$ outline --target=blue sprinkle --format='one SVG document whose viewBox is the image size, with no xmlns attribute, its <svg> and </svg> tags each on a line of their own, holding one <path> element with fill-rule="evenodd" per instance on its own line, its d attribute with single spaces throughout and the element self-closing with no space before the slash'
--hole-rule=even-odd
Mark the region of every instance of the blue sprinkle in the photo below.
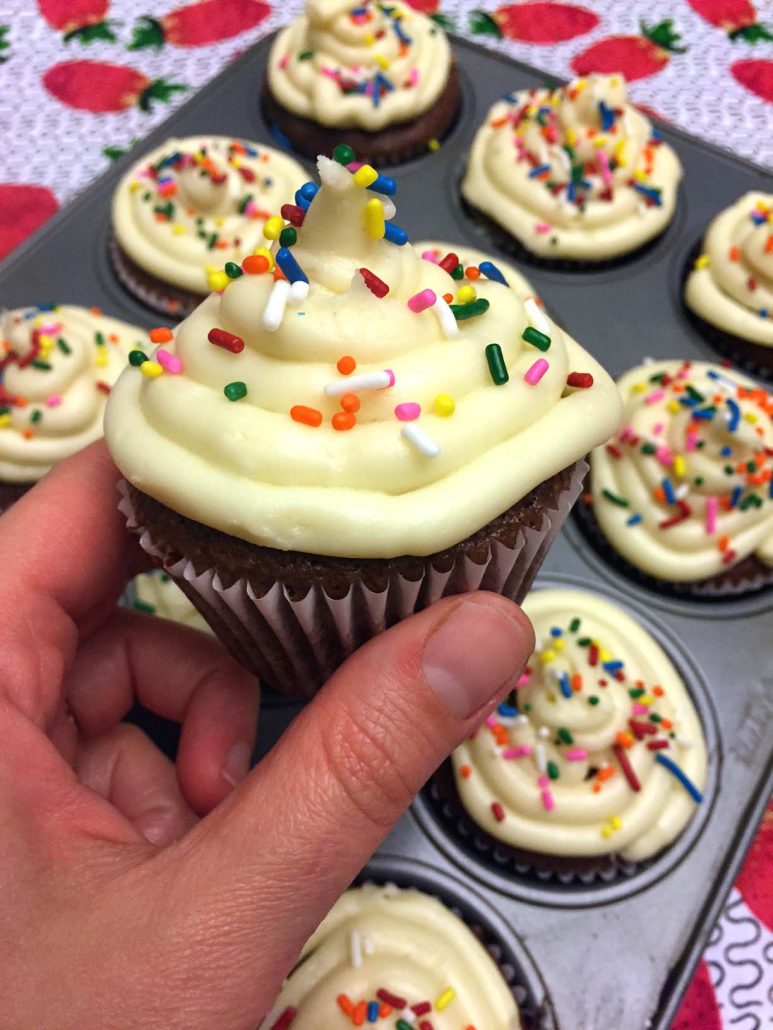
<svg viewBox="0 0 773 1030">
<path fill-rule="evenodd" d="M 679 766 L 661 752 L 656 753 L 656 761 L 666 768 L 682 785 L 694 801 L 699 804 L 703 801 L 703 796 L 697 788 Z"/>
<path fill-rule="evenodd" d="M 716 412 L 712 407 L 694 410 L 692 415 L 693 419 L 708 420 L 713 419 Z"/>
<path fill-rule="evenodd" d="M 730 413 L 730 417 L 728 421 L 728 431 L 733 432 L 737 431 L 741 416 L 741 410 L 739 405 L 733 400 L 729 398 L 726 398 L 726 403 Z"/>
<path fill-rule="evenodd" d="M 481 273 L 489 279 L 505 286 L 509 285 L 505 277 L 498 267 L 489 261 L 483 261 L 478 266 Z"/>
<path fill-rule="evenodd" d="M 661 132 L 657 129 L 653 128 L 651 136 L 651 140 L 656 143 L 662 141 L 662 136 Z"/>
<path fill-rule="evenodd" d="M 632 185 L 634 189 L 650 201 L 656 206 L 662 206 L 661 190 L 658 188 L 645 186 L 642 184 L 635 182 Z"/>
<path fill-rule="evenodd" d="M 515 92 L 511 91 L 503 96 L 503 100 L 510 103 L 518 103 L 518 98 Z"/>
<path fill-rule="evenodd" d="M 731 508 L 735 508 L 740 501 L 741 497 L 743 493 L 743 486 L 738 485 L 733 488 L 730 500 L 730 504 Z"/>
<path fill-rule="evenodd" d="M 385 224 L 385 229 L 384 238 L 390 242 L 398 246 L 404 246 L 408 241 L 408 235 L 405 230 L 391 222 L 387 221 Z"/>
<path fill-rule="evenodd" d="M 552 637 L 557 638 L 562 636 L 562 630 L 558 627 L 553 627 L 549 630 Z"/>
<path fill-rule="evenodd" d="M 285 150 L 292 151 L 292 145 L 288 138 L 276 124 L 272 123 L 269 127 L 270 133 L 276 142 Z"/>
<path fill-rule="evenodd" d="M 567 199 L 572 202 L 576 201 L 575 200 L 576 194 L 576 185 L 573 181 L 567 184 Z"/>
<path fill-rule="evenodd" d="M 276 253 L 275 257 L 276 263 L 291 284 L 297 281 L 309 282 L 308 278 L 302 270 L 289 249 L 281 246 Z"/>
<path fill-rule="evenodd" d="M 764 224 L 767 220 L 767 216 L 762 214 L 756 210 L 751 213 L 751 218 L 755 225 L 760 225 Z"/>
<path fill-rule="evenodd" d="M 390 196 L 395 195 L 397 191 L 397 185 L 393 178 L 378 173 L 377 179 L 366 188 L 378 193 Z"/>
<path fill-rule="evenodd" d="M 518 715 L 517 709 L 513 706 L 506 703 L 501 703 L 497 709 L 497 713 L 505 717 L 514 717 Z"/>
<path fill-rule="evenodd" d="M 732 448 L 729 446 L 724 446 L 719 453 L 723 457 L 730 457 L 732 454 Z"/>
<path fill-rule="evenodd" d="M 662 486 L 666 499 L 669 504 L 676 504 L 676 497 L 674 493 L 673 487 L 669 479 L 665 478 L 662 482 Z"/>
<path fill-rule="evenodd" d="M 601 119 L 601 127 L 604 132 L 608 131 L 614 124 L 615 120 L 615 112 L 603 100 L 599 100 L 598 106 Z"/>
<path fill-rule="evenodd" d="M 380 1007 L 378 1001 L 373 1001 L 369 1002 L 367 1010 L 367 1018 L 369 1023 L 376 1023 L 378 1020 Z"/>
<path fill-rule="evenodd" d="M 758 313 L 760 318 L 765 318 L 769 317 L 769 313 L 768 309 L 764 308 L 761 308 Z"/>
<path fill-rule="evenodd" d="M 608 673 L 612 675 L 623 668 L 624 663 L 620 660 L 614 660 L 602 663 L 602 668 Z"/>
<path fill-rule="evenodd" d="M 694 398 L 686 395 L 682 395 L 679 399 L 679 403 L 683 406 L 692 408 L 696 407 L 701 402 Z"/>
<path fill-rule="evenodd" d="M 528 173 L 528 177 L 533 179 L 546 172 L 550 172 L 551 168 L 550 164 L 542 164 L 535 167 Z"/>
<path fill-rule="evenodd" d="M 773 499 L 773 479 L 771 479 L 769 486 L 769 488 L 768 495 L 770 499 Z"/>
<path fill-rule="evenodd" d="M 642 514 L 637 513 L 630 516 L 626 523 L 628 526 L 632 526 L 636 525 L 642 521 Z"/>
<path fill-rule="evenodd" d="M 351 15 L 356 16 L 360 16 L 364 15 L 368 13 L 368 9 L 365 7 L 359 7 L 357 8 L 353 8 L 350 12 Z"/>
<path fill-rule="evenodd" d="M 559 683 L 562 694 L 565 698 L 572 698 L 572 692 L 567 672 L 562 672 L 559 676 Z"/>
</svg>

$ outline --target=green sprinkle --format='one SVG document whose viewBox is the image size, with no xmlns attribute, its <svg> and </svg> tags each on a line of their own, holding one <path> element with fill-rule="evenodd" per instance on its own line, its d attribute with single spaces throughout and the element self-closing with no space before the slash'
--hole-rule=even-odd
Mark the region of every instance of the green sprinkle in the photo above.
<svg viewBox="0 0 773 1030">
<path fill-rule="evenodd" d="M 226 385 L 224 389 L 225 396 L 231 401 L 237 401 L 243 399 L 247 394 L 247 388 L 245 383 L 240 381 L 236 381 Z"/>
<path fill-rule="evenodd" d="M 237 279 L 243 275 L 243 270 L 235 263 L 230 261 L 225 263 L 224 270 L 227 275 L 230 279 Z"/>
<path fill-rule="evenodd" d="M 7 415 L 11 413 L 11 409 L 9 405 L 0 406 L 0 417 Z"/>
<path fill-rule="evenodd" d="M 723 472 L 727 475 L 732 475 L 734 474 L 734 470 L 732 466 L 728 465 L 727 465 L 723 467 Z"/>
<path fill-rule="evenodd" d="M 158 205 L 153 208 L 154 212 L 171 221 L 174 216 L 174 204 L 169 200 L 165 205 Z"/>
<path fill-rule="evenodd" d="M 40 409 L 36 409 L 31 413 L 30 420 L 33 423 L 38 423 L 43 419 L 43 413 Z"/>
<path fill-rule="evenodd" d="M 622 498 L 605 488 L 602 492 L 602 495 L 608 500 L 618 506 L 625 508 L 629 507 L 629 503 L 626 499 Z"/>
<path fill-rule="evenodd" d="M 67 355 L 71 354 L 71 348 L 63 338 L 57 338 L 57 345 L 60 351 Z"/>
<path fill-rule="evenodd" d="M 757 494 L 751 494 L 742 500 L 739 506 L 741 511 L 745 511 L 752 507 L 758 508 L 762 506 L 762 500 Z"/>
<path fill-rule="evenodd" d="M 207 239 L 207 247 L 210 251 L 214 248 L 218 240 L 218 233 L 212 233 Z M 206 232 L 205 234 L 204 234 L 206 239 Z"/>
<path fill-rule="evenodd" d="M 297 233 L 295 228 L 291 226 L 287 226 L 280 232 L 279 239 L 279 243 L 281 247 L 291 247 L 297 242 Z"/>
<path fill-rule="evenodd" d="M 253 194 L 247 194 L 239 201 L 238 208 L 238 212 L 243 214 L 250 202 L 253 198 Z"/>
<path fill-rule="evenodd" d="M 104 335 L 100 330 L 95 333 L 95 342 L 97 346 L 104 346 L 106 342 Z"/>
<path fill-rule="evenodd" d="M 523 330 L 522 337 L 525 341 L 543 352 L 547 351 L 550 347 L 551 343 L 550 337 L 531 326 L 528 326 Z"/>
<path fill-rule="evenodd" d="M 333 160 L 343 165 L 347 165 L 355 161 L 356 157 L 354 150 L 349 146 L 345 144 L 337 144 L 332 153 Z"/>
<path fill-rule="evenodd" d="M 39 370 L 49 371 L 53 368 L 48 362 L 41 360 L 37 359 L 30 362 L 31 366 Z"/>
<path fill-rule="evenodd" d="M 465 320 L 482 314 L 486 312 L 490 305 L 489 301 L 484 298 L 479 298 L 467 304 L 455 304 L 449 305 L 451 311 L 457 321 Z"/>
<path fill-rule="evenodd" d="M 654 444 L 648 443 L 644 443 L 641 448 L 641 453 L 651 455 L 656 452 L 656 448 Z"/>
<path fill-rule="evenodd" d="M 485 347 L 485 354 L 490 374 L 495 385 L 503 385 L 509 381 L 509 376 L 500 344 L 492 343 Z"/>
<path fill-rule="evenodd" d="M 629 695 L 633 700 L 644 695 L 646 691 L 642 688 L 633 688 L 628 691 Z"/>
<path fill-rule="evenodd" d="M 455 280 L 460 280 L 464 278 L 464 271 L 463 266 L 460 262 L 451 272 L 451 277 Z"/>
<path fill-rule="evenodd" d="M 704 403 L 705 397 L 700 392 L 691 385 L 688 384 L 685 389 L 690 398 L 694 400 L 699 403 Z"/>
<path fill-rule="evenodd" d="M 592 695 L 587 698 L 588 703 L 593 706 L 598 705 L 599 703 L 599 699 L 596 695 Z"/>
<path fill-rule="evenodd" d="M 136 599 L 133 606 L 135 610 L 142 612 L 146 614 L 155 615 L 156 611 L 156 607 L 152 605 Z"/>
<path fill-rule="evenodd" d="M 698 487 L 702 486 L 704 482 L 704 478 L 701 476 L 694 478 L 693 482 L 696 487 Z"/>
<path fill-rule="evenodd" d="M 559 778 L 559 770 L 557 764 L 551 761 L 547 763 L 547 769 L 548 775 L 551 780 L 555 780 Z"/>
<path fill-rule="evenodd" d="M 649 716 L 650 721 L 654 723 L 659 723 L 662 721 L 662 717 L 656 713 L 650 713 Z"/>
<path fill-rule="evenodd" d="M 568 744 L 572 744 L 574 741 L 573 737 L 571 733 L 568 729 L 564 727 L 560 727 L 558 730 L 558 736 L 560 740 L 564 743 Z"/>
<path fill-rule="evenodd" d="M 298 61 L 305 61 L 311 59 L 314 55 L 315 52 L 312 50 L 301 51 L 298 55 Z"/>
<path fill-rule="evenodd" d="M 581 624 L 581 620 L 579 617 L 575 617 L 571 622 L 569 626 L 570 632 L 576 633 L 579 629 Z"/>
<path fill-rule="evenodd" d="M 396 1030 L 414 1030 L 413 1026 L 404 1020 L 399 1018 L 395 1024 Z"/>
<path fill-rule="evenodd" d="M 143 351 L 139 350 L 132 350 L 129 354 L 129 363 L 134 366 L 139 366 L 149 359 Z"/>
<path fill-rule="evenodd" d="M 592 642 L 592 639 L 588 637 L 583 637 L 578 640 L 579 646 L 584 647 L 589 647 Z"/>
</svg>

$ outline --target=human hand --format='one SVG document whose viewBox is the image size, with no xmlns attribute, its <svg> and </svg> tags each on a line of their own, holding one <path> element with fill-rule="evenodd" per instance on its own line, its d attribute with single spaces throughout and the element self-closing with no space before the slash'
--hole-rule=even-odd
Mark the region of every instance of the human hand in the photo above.
<svg viewBox="0 0 773 1030">
<path fill-rule="evenodd" d="M 437 765 L 483 719 L 517 678 L 533 647 L 533 632 L 521 610 L 501 597 L 484 593 L 448 598 L 370 641 L 340 668 L 259 765 L 247 775 L 258 704 L 256 684 L 210 637 L 187 628 L 115 606 L 123 586 L 143 560 L 116 507 L 117 472 L 101 442 L 61 464 L 0 519 L 0 567 L 3 581 L 0 655 L 0 1023 L 5 1030 L 58 1030 L 121 1027 L 249 1030 L 265 1015 L 305 941 L 369 857 Z M 177 762 L 173 764 L 136 728 L 120 723 L 135 697 L 160 714 L 183 723 Z"/>
</svg>

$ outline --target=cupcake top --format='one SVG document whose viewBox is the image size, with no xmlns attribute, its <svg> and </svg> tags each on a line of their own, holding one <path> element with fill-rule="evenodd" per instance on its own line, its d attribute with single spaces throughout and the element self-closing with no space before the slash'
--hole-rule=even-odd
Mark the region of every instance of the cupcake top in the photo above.
<svg viewBox="0 0 773 1030">
<path fill-rule="evenodd" d="M 682 166 L 642 113 L 628 103 L 625 79 L 620 75 L 591 75 L 554 90 L 536 89 L 512 93 L 493 105 L 474 140 L 462 191 L 465 198 L 516 237 L 524 247 L 542 257 L 596 261 L 613 258 L 634 250 L 663 230 L 672 218 Z"/>
<path fill-rule="evenodd" d="M 706 232 L 701 253 L 686 283 L 685 300 L 689 308 L 705 320 L 723 331 L 759 345 L 773 347 L 773 195 L 750 191 L 715 218 Z"/>
<path fill-rule="evenodd" d="M 130 349 L 147 334 L 139 328 L 103 315 L 99 309 L 64 305 L 21 308 L 0 314 L 0 479 L 12 483 L 30 483 L 38 480 L 55 464 L 102 436 L 105 404 L 112 385 L 125 365 Z"/>
<path fill-rule="evenodd" d="M 751 554 L 773 566 L 773 496 L 771 490 L 773 443 L 773 398 L 769 392 L 738 372 L 707 363 L 671 360 L 647 363 L 630 370 L 618 381 L 626 406 L 621 430 L 611 441 L 593 451 L 591 458 L 591 483 L 594 515 L 606 537 L 624 558 L 648 575 L 671 582 L 696 582 L 714 577 Z"/>
<path fill-rule="evenodd" d="M 134 606 L 137 610 L 173 621 L 209 633 L 213 633 L 204 619 L 182 591 L 167 573 L 157 569 L 137 576 L 133 581 L 136 595 Z"/>
<path fill-rule="evenodd" d="M 431 240 L 414 242 L 415 248 L 423 258 L 437 264 L 443 261 L 446 268 L 451 266 L 451 257 L 455 256 L 459 259 L 451 274 L 456 278 L 457 282 L 466 280 L 474 285 L 492 266 L 500 272 L 504 281 L 521 299 L 533 301 L 537 307 L 543 306 L 536 290 L 520 271 L 510 263 L 469 246 Z"/>
<path fill-rule="evenodd" d="M 430 554 L 462 541 L 612 433 L 619 424 L 621 405 L 616 386 L 593 358 L 535 307 L 532 313 L 496 272 L 460 286 L 444 268 L 422 259 L 393 221 L 395 183 L 366 165 L 355 171 L 333 160 L 319 158 L 321 189 L 310 183 L 296 194 L 295 228 L 271 219 L 264 230 L 283 244 L 273 255 L 248 258 L 222 294 L 213 294 L 178 328 L 174 345 L 177 374 L 149 375 L 144 365 L 126 370 L 112 396 L 106 425 L 109 447 L 122 472 L 134 486 L 191 519 L 260 545 L 330 556 L 383 558 Z M 335 151 L 348 160 L 351 150 Z"/>
<path fill-rule="evenodd" d="M 436 1030 L 464 1030 L 472 1026 L 485 1030 L 517 1030 L 521 1025 L 513 996 L 497 967 L 470 929 L 438 900 L 417 890 L 371 884 L 346 891 L 307 943 L 298 964 L 285 983 L 272 1013 L 260 1029 L 289 1028 L 293 1030 L 345 1030 L 361 1025 L 386 1030 L 406 1023 L 413 1028 L 425 1024 Z"/>
<path fill-rule="evenodd" d="M 568 589 L 541 589 L 528 594 L 523 606 L 535 628 L 537 646 L 513 694 L 473 737 L 454 752 L 453 761 L 458 792 L 471 817 L 490 834 L 516 847 L 545 854 L 582 857 L 614 852 L 633 862 L 649 858 L 677 837 L 702 799 L 707 757 L 700 722 L 681 677 L 658 643 L 625 611 L 596 595 Z"/>
<path fill-rule="evenodd" d="M 202 295 L 208 292 L 208 270 L 215 271 L 228 261 L 240 262 L 262 239 L 263 223 L 306 178 L 305 170 L 293 159 L 269 147 L 221 136 L 195 136 L 182 139 L 171 138 L 140 158 L 120 181 L 113 198 L 112 219 L 116 241 L 129 258 L 159 280 Z"/>
<path fill-rule="evenodd" d="M 307 0 L 305 13 L 278 33 L 269 58 L 268 81 L 272 95 L 287 111 L 325 126 L 340 128 L 354 127 L 373 132 L 417 118 L 435 103 L 447 83 L 451 62 L 451 50 L 446 36 L 434 21 L 402 3 L 381 4 L 370 0 L 354 3 L 343 0 Z"/>
</svg>

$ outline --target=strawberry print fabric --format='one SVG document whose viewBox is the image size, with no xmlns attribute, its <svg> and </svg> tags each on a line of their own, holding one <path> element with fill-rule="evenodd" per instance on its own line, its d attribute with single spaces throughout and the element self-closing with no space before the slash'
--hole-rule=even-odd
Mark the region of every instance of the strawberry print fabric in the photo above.
<svg viewBox="0 0 773 1030">
<path fill-rule="evenodd" d="M 4 257 L 101 172 L 244 49 L 300 12 L 304 0 L 161 0 L 5 0 L 0 6 L 0 136 L 5 142 L 0 163 L 0 258 Z M 768 168 L 773 167 L 773 0 L 585 0 L 500 3 L 490 0 L 406 0 L 421 11 L 438 15 L 449 29 L 563 78 L 597 71 L 626 73 L 633 101 L 688 132 Z M 753 1030 L 769 1026 L 773 1009 L 773 813 L 770 809 L 673 1025 L 674 1030 Z"/>
</svg>

